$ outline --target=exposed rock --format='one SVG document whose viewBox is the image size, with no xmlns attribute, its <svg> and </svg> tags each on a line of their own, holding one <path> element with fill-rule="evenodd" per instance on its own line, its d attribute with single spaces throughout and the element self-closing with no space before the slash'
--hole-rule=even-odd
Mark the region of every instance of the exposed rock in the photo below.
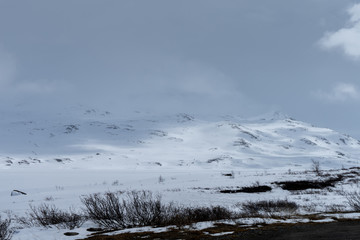
<svg viewBox="0 0 360 240">
<path fill-rule="evenodd" d="M 98 232 L 106 230 L 102 228 L 89 228 L 85 230 L 88 230 L 86 231 L 93 232 Z"/>
<path fill-rule="evenodd" d="M 75 125 L 71 124 L 72 125 L 64 125 L 65 129 L 65 132 L 64 133 L 68 134 L 73 133 L 79 130 L 79 125 Z"/>
<path fill-rule="evenodd" d="M 65 232 L 64 235 L 67 236 L 75 236 L 80 234 L 76 232 L 75 232 Z"/>
<path fill-rule="evenodd" d="M 11 192 L 11 196 L 28 195 L 26 193 L 18 190 L 14 190 Z"/>
</svg>

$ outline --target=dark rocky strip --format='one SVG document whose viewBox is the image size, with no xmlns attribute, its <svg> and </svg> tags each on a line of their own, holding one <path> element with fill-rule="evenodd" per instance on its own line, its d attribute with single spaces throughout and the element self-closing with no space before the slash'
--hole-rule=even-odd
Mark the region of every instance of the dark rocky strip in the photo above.
<svg viewBox="0 0 360 240">
<path fill-rule="evenodd" d="M 254 229 L 246 229 L 236 226 L 224 224 L 220 224 L 215 227 L 199 231 L 194 231 L 182 229 L 174 229 L 168 232 L 160 233 L 143 232 L 141 233 L 130 233 L 113 236 L 106 236 L 96 235 L 86 239 L 98 240 L 149 239 L 157 239 L 161 240 L 170 239 L 195 239 L 234 240 L 297 240 L 301 239 L 312 240 L 360 240 L 360 220 L 342 220 L 342 221 L 327 223 L 286 224 L 274 224 Z M 224 232 L 231 232 L 233 233 L 221 236 L 213 236 L 209 234 L 223 233 Z"/>
</svg>

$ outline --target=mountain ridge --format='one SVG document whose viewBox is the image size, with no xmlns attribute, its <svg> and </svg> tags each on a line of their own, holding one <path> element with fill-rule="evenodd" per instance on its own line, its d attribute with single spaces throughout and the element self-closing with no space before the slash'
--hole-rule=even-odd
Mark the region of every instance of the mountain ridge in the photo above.
<svg viewBox="0 0 360 240">
<path fill-rule="evenodd" d="M 35 119 L 22 116 L 20 120 L 15 117 L 1 119 L 0 164 L 4 167 L 12 167 L 34 165 L 45 163 L 68 165 L 72 167 L 104 167 L 108 166 L 112 168 L 137 167 L 205 167 L 230 169 L 237 168 L 264 168 L 283 167 L 290 168 L 307 166 L 313 161 L 320 161 L 324 167 L 330 168 L 358 164 L 360 159 L 360 141 L 327 128 L 316 127 L 310 124 L 296 120 L 279 112 L 258 118 L 243 118 L 232 116 L 215 117 L 206 119 L 183 113 L 161 117 L 139 112 L 135 113 L 134 118 L 118 117 L 107 111 L 100 111 L 93 109 L 75 109 L 76 113 L 70 112 Z"/>
</svg>

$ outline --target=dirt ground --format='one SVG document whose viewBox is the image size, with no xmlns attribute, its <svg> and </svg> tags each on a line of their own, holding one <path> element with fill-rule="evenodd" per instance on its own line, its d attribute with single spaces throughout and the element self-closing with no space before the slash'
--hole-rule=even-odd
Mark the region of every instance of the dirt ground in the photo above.
<svg viewBox="0 0 360 240">
<path fill-rule="evenodd" d="M 246 231 L 238 234 L 238 236 L 225 237 L 221 238 L 214 238 L 217 239 L 235 239 L 258 240 L 297 240 L 301 239 L 312 240 L 351 240 L 360 239 L 360 220 L 356 221 L 348 221 L 327 223 L 315 224 L 301 224 L 278 226 L 272 226 L 266 227 L 262 229 L 252 230 Z"/>
<path fill-rule="evenodd" d="M 201 231 L 192 231 L 177 229 L 164 233 L 149 233 L 123 234 L 115 236 L 94 236 L 87 239 L 98 240 L 112 240 L 135 239 L 155 239 L 159 240 L 172 239 L 203 239 L 226 240 L 300 240 L 304 239 L 309 240 L 360 240 L 360 220 L 349 220 L 345 221 L 326 223 L 291 224 L 271 225 L 256 229 L 247 229 L 247 230 L 231 225 L 219 225 L 219 226 Z M 232 233 L 222 236 L 213 236 L 209 234 L 225 232 Z"/>
</svg>

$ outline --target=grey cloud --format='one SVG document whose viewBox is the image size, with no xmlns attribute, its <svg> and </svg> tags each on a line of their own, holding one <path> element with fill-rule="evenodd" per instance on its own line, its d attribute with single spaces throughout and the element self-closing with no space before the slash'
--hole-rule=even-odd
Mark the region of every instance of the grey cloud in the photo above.
<svg viewBox="0 0 360 240">
<path fill-rule="evenodd" d="M 340 29 L 334 32 L 327 32 L 324 37 L 320 40 L 320 44 L 323 48 L 328 49 L 338 48 L 342 49 L 345 54 L 350 57 L 355 59 L 359 59 L 360 55 L 360 4 L 355 4 L 347 11 L 350 16 L 349 26 Z"/>
<path fill-rule="evenodd" d="M 332 87 L 332 89 L 328 91 L 320 90 L 314 92 L 314 96 L 320 99 L 320 100 L 324 100 L 330 102 L 340 102 L 355 101 L 359 100 L 360 96 L 360 92 L 359 91 L 356 87 L 355 85 L 346 83 L 337 83 L 336 85 Z"/>
<path fill-rule="evenodd" d="M 183 61 L 179 59 L 169 58 L 157 58 L 155 64 L 150 62 L 146 64 L 147 70 L 142 73 L 131 72 L 126 77 L 122 76 L 118 79 L 114 78 L 108 79 L 100 82 L 96 81 L 87 83 L 85 87 L 81 84 L 77 83 L 76 88 L 87 98 L 94 97 L 94 99 L 99 99 L 109 107 L 115 102 L 117 107 L 124 109 L 146 109 L 154 111 L 173 112 L 180 111 L 203 112 L 213 112 L 232 111 L 235 101 L 240 110 L 242 105 L 245 112 L 246 104 L 250 105 L 250 101 L 234 83 L 234 80 L 214 67 L 206 66 L 200 63 Z"/>
<path fill-rule="evenodd" d="M 16 70 L 16 65 L 14 57 L 1 48 L 1 43 L 0 46 L 0 92 L 2 92 L 6 86 L 12 82 L 15 76 Z"/>
</svg>

